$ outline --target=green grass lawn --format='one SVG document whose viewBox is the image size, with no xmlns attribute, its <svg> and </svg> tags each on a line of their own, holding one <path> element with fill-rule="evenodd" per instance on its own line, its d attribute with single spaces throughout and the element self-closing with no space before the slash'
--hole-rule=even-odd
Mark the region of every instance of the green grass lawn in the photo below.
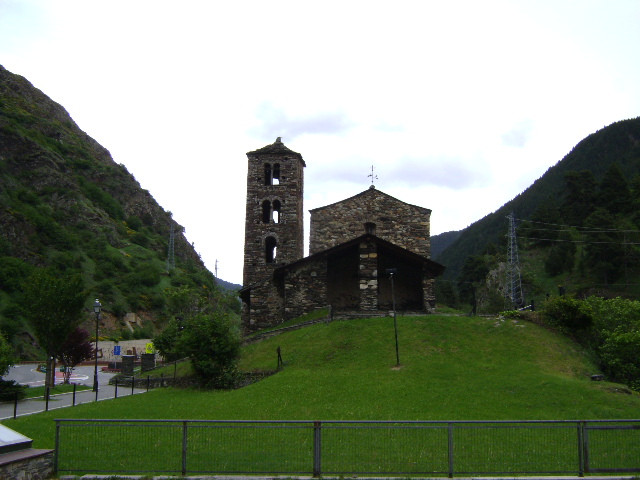
<svg viewBox="0 0 640 480">
<path fill-rule="evenodd" d="M 74 384 L 59 384 L 50 389 L 50 396 L 60 394 L 73 392 L 74 388 Z M 25 398 L 44 397 L 45 393 L 45 386 L 40 386 L 38 387 L 29 387 L 25 392 Z M 76 385 L 76 391 L 90 390 L 92 388 L 84 385 Z"/>
<path fill-rule="evenodd" d="M 140 395 L 111 400 L 4 421 L 6 425 L 34 439 L 34 448 L 54 447 L 54 418 L 203 419 L 378 420 L 435 420 L 616 419 L 640 417 L 640 396 L 612 383 L 591 381 L 588 375 L 598 371 L 578 346 L 567 339 L 531 323 L 489 318 L 432 315 L 421 317 L 398 317 L 401 368 L 396 368 L 393 322 L 391 318 L 362 319 L 321 324 L 286 333 L 245 347 L 240 365 L 243 370 L 273 370 L 277 364 L 276 348 L 280 345 L 285 365 L 283 370 L 259 382 L 235 391 L 214 391 L 159 389 Z"/>
</svg>

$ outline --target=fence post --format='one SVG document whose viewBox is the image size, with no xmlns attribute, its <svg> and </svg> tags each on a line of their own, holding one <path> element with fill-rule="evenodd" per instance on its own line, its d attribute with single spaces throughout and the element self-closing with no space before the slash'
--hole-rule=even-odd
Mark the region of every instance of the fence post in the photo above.
<svg viewBox="0 0 640 480">
<path fill-rule="evenodd" d="M 453 424 L 448 422 L 448 477 L 451 478 L 453 477 L 454 469 L 453 438 Z"/>
<path fill-rule="evenodd" d="M 73 386 L 72 404 L 72 406 L 75 406 L 76 402 L 76 390 L 77 384 L 74 383 Z"/>
<path fill-rule="evenodd" d="M 185 476 L 187 471 L 187 421 L 183 421 L 183 427 L 182 450 L 182 476 Z"/>
<path fill-rule="evenodd" d="M 16 390 L 14 397 L 14 409 L 13 418 L 15 419 L 17 416 L 18 395 L 18 393 Z"/>
<path fill-rule="evenodd" d="M 60 420 L 55 420 L 56 424 L 55 439 L 54 462 L 53 469 L 53 475 L 57 474 L 58 468 L 58 458 L 60 446 L 59 444 Z"/>
<path fill-rule="evenodd" d="M 49 387 L 46 387 L 45 392 L 45 411 L 48 411 L 49 401 Z"/>
<path fill-rule="evenodd" d="M 150 375 L 147 376 L 147 381 L 146 390 L 148 393 L 150 386 Z"/>
<path fill-rule="evenodd" d="M 584 440 L 583 435 L 584 433 L 583 422 L 577 421 L 577 431 L 578 463 L 578 474 L 580 477 L 584 477 Z"/>
<path fill-rule="evenodd" d="M 321 477 L 321 429 L 322 425 L 320 421 L 315 421 L 313 428 L 314 438 L 313 451 L 314 455 L 313 462 L 313 477 Z"/>
<path fill-rule="evenodd" d="M 131 378 L 132 383 L 131 384 L 131 395 L 135 394 L 134 393 L 135 379 L 135 378 L 133 375 Z"/>
<path fill-rule="evenodd" d="M 590 473 L 589 458 L 589 446 L 588 433 L 587 422 L 583 420 L 582 425 L 582 433 L 583 459 L 584 473 Z"/>
<path fill-rule="evenodd" d="M 116 376 L 115 380 L 115 384 L 114 382 L 115 388 L 115 394 L 114 398 L 117 398 L 118 396 L 118 379 Z"/>
</svg>

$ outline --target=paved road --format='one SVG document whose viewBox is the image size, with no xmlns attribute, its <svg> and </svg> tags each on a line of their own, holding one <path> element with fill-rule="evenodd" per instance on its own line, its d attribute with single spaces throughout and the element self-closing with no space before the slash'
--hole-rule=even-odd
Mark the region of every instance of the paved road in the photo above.
<svg viewBox="0 0 640 480">
<path fill-rule="evenodd" d="M 107 384 L 113 374 L 99 371 L 98 377 L 99 387 L 98 397 L 92 390 L 86 391 L 77 391 L 75 397 L 75 405 L 91 402 L 112 399 L 116 396 L 115 386 Z M 3 378 L 7 380 L 14 380 L 21 384 L 36 386 L 44 385 L 44 374 L 36 370 L 37 364 L 25 364 L 11 367 L 10 371 Z M 30 399 L 19 401 L 17 406 L 16 415 L 21 416 L 41 412 L 47 409 L 47 403 L 41 398 L 39 399 Z M 91 386 L 93 385 L 94 368 L 89 366 L 82 366 L 75 369 L 70 380 L 74 383 Z M 73 394 L 51 395 L 48 405 L 48 410 L 70 407 L 74 404 Z M 0 420 L 14 417 L 14 402 L 2 402 L 0 406 Z M 132 388 L 119 386 L 117 390 L 117 397 L 127 396 L 132 394 Z M 147 389 L 134 389 L 133 394 L 144 393 Z"/>
</svg>

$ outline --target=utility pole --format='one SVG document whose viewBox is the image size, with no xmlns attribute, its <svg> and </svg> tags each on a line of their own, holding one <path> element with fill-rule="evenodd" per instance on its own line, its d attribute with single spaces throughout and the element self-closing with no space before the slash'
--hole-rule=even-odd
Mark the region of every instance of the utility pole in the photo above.
<svg viewBox="0 0 640 480">
<path fill-rule="evenodd" d="M 519 261 L 517 243 L 515 219 L 512 211 L 507 217 L 509 221 L 509 230 L 507 235 L 508 239 L 507 265 L 506 292 L 506 298 L 510 301 L 513 308 L 519 308 L 523 306 L 524 302 L 522 294 L 521 278 Z"/>
</svg>

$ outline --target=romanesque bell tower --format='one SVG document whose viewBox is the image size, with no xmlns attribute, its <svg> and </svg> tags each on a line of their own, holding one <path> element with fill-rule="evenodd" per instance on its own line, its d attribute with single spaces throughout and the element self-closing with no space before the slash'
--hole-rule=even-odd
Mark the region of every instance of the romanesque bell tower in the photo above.
<svg viewBox="0 0 640 480">
<path fill-rule="evenodd" d="M 278 137 L 274 143 L 254 151 L 247 153 L 248 161 L 243 281 L 244 298 L 247 311 L 243 313 L 245 324 L 251 320 L 279 314 L 273 310 L 278 306 L 269 304 L 269 297 L 276 297 L 268 291 L 273 284 L 272 280 L 273 272 L 278 266 L 303 258 L 303 174 L 305 163 L 301 155 L 287 148 Z"/>
</svg>

